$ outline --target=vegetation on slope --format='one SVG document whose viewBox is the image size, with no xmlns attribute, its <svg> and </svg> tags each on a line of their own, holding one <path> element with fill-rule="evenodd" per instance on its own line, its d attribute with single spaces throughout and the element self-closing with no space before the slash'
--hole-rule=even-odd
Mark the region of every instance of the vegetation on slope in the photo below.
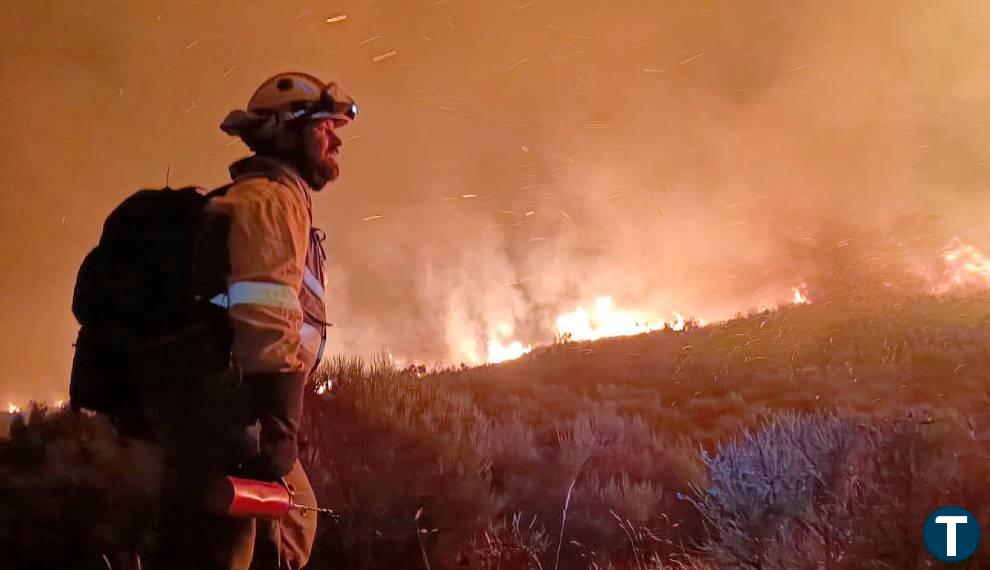
<svg viewBox="0 0 990 570">
<path fill-rule="evenodd" d="M 324 368 L 307 397 L 304 459 L 321 503 L 339 510 L 340 520 L 322 524 L 311 568 L 804 568 L 903 568 L 927 566 L 919 528 L 935 506 L 958 503 L 990 521 L 986 487 L 990 473 L 990 395 L 985 377 L 990 355 L 990 297 L 970 296 L 962 298 L 917 298 L 842 305 L 822 303 L 745 316 L 712 326 L 589 343 L 560 343 L 504 365 L 428 373 L 397 369 L 386 360 L 335 359 Z M 0 450 L 0 549 L 16 567 L 77 567 L 103 553 L 145 547 L 151 540 L 155 450 L 117 438 L 102 419 L 61 412 L 33 415 Z M 983 554 L 970 567 L 988 565 Z"/>
</svg>

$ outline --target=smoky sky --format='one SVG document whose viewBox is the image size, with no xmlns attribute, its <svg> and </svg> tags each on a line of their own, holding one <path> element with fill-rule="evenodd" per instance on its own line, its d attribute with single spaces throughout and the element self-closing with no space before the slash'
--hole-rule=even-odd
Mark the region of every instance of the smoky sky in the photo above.
<svg viewBox="0 0 990 570">
<path fill-rule="evenodd" d="M 278 71 L 302 70 L 339 83 L 361 106 L 360 118 L 343 132 L 342 177 L 316 198 L 315 220 L 329 235 L 331 352 L 367 354 L 385 348 L 404 359 L 430 362 L 484 357 L 484 341 L 501 329 L 527 343 L 552 341 L 554 316 L 602 294 L 665 318 L 673 310 L 710 319 L 781 300 L 793 285 L 813 278 L 810 250 L 863 229 L 909 245 L 925 237 L 957 237 L 986 246 L 990 120 L 990 7 L 975 1 L 691 1 L 491 0 L 223 2 L 5 2 L 0 42 L 0 102 L 4 115 L 0 146 L 2 313 L 0 400 L 64 398 L 76 325 L 68 308 L 76 271 L 112 206 L 138 188 L 190 184 L 211 187 L 226 183 L 226 166 L 247 151 L 217 128 L 227 111 L 242 107 L 259 82 Z"/>
</svg>

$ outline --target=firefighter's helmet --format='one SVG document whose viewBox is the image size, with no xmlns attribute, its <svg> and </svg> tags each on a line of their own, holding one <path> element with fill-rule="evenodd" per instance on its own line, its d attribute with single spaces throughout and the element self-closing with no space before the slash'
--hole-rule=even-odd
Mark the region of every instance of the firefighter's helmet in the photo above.
<svg viewBox="0 0 990 570">
<path fill-rule="evenodd" d="M 279 132 L 279 126 L 292 121 L 306 119 L 333 119 L 338 127 L 348 124 L 356 118 L 358 109 L 353 99 L 342 91 L 336 83 L 325 84 L 314 76 L 298 72 L 279 73 L 262 83 L 249 100 L 246 110 L 236 110 L 229 113 L 220 128 L 233 136 L 267 139 Z"/>
<path fill-rule="evenodd" d="M 263 82 L 250 99 L 247 106 L 247 111 L 264 115 L 288 113 L 288 118 L 330 118 L 346 122 L 354 120 L 358 111 L 353 99 L 347 95 L 334 83 L 325 84 L 312 75 L 296 72 L 277 74 Z"/>
</svg>

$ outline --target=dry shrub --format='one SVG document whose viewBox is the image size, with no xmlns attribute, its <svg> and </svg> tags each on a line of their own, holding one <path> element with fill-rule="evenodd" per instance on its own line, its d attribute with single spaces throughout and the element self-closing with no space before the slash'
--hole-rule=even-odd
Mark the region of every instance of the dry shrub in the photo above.
<svg viewBox="0 0 990 570">
<path fill-rule="evenodd" d="M 11 439 L 0 446 L 0 550 L 5 568 L 54 568 L 65 569 L 104 568 L 103 554 L 113 559 L 117 552 L 146 549 L 152 541 L 150 522 L 154 519 L 154 505 L 160 474 L 159 457 L 154 448 L 146 444 L 120 438 L 108 421 L 98 416 L 81 415 L 65 410 L 49 412 L 43 408 L 33 408 L 26 421 L 16 421 L 11 432 Z"/>
<path fill-rule="evenodd" d="M 552 540 L 542 525 L 537 524 L 537 516 L 524 517 L 523 513 L 515 513 L 509 518 L 503 517 L 494 521 L 483 531 L 478 536 L 472 537 L 470 544 L 470 552 L 463 557 L 461 564 L 473 570 L 541 570 L 552 567 L 548 559 L 548 554 Z"/>
<path fill-rule="evenodd" d="M 469 392 L 452 390 L 443 382 L 391 367 L 385 357 L 365 365 L 355 360 L 336 359 L 324 371 L 306 405 L 308 443 L 303 456 L 320 499 L 340 512 L 341 526 L 325 526 L 318 540 L 317 569 L 323 559 L 355 569 L 419 559 L 420 538 L 433 568 L 453 567 L 458 557 L 487 561 L 503 536 L 488 525 L 520 511 L 533 513 L 555 539 L 560 535 L 563 507 L 571 481 L 575 483 L 564 536 L 560 567 L 573 567 L 584 552 L 571 542 L 594 549 L 601 560 L 630 550 L 609 512 L 615 512 L 645 528 L 675 525 L 689 509 L 674 497 L 698 474 L 696 450 L 658 437 L 641 419 L 616 415 L 612 409 L 532 427 L 519 411 L 495 418 L 480 410 Z M 493 549 L 482 556 L 473 550 L 484 535 L 492 540 Z M 412 522 L 420 508 L 426 535 L 418 535 Z"/>
<path fill-rule="evenodd" d="M 340 523 L 321 526 L 312 568 L 346 568 L 401 567 L 421 558 L 421 539 L 435 567 L 450 567 L 471 535 L 494 519 L 501 505 L 491 489 L 491 462 L 479 453 L 475 444 L 480 417 L 469 400 L 424 382 L 414 371 L 397 369 L 384 356 L 367 363 L 352 359 L 336 359 L 325 367 L 306 403 L 304 425 L 308 437 L 302 456 L 319 499 L 339 512 Z M 421 536 L 417 524 L 430 532 Z"/>
<path fill-rule="evenodd" d="M 492 568 L 534 563 L 533 551 L 545 569 L 560 549 L 558 569 L 765 568 L 912 568 L 928 560 L 919 543 L 921 522 L 936 505 L 960 504 L 989 521 L 990 394 L 983 375 L 990 361 L 990 297 L 976 295 L 963 298 L 887 299 L 881 308 L 823 303 L 766 312 L 681 333 L 669 331 L 592 343 L 565 342 L 501 366 L 427 371 L 419 365 L 397 370 L 386 357 L 368 360 L 336 358 L 325 366 L 306 397 L 303 458 L 321 503 L 340 511 L 340 522 L 323 521 L 310 568 L 455 568 L 463 561 Z M 147 547 L 154 485 L 150 450 L 120 439 L 101 418 L 39 412 L 0 447 L 0 549 L 8 568 L 81 568 L 106 551 Z M 527 512 L 522 525 L 512 515 Z M 984 554 L 971 567 L 988 563 Z"/>
<path fill-rule="evenodd" d="M 698 490 L 697 507 L 706 520 L 707 536 L 700 544 L 701 551 L 721 568 L 785 569 L 790 568 L 860 568 L 895 569 L 916 567 L 929 559 L 921 542 L 921 527 L 931 511 L 947 504 L 966 504 L 966 485 L 958 470 L 959 431 L 927 429 L 932 424 L 904 421 L 867 425 L 831 414 L 794 415 L 785 413 L 770 420 L 760 432 L 746 431 L 740 438 L 721 447 L 714 457 L 705 456 L 710 480 L 708 488 Z M 944 445 L 955 440 L 954 451 Z M 987 563 L 976 559 L 973 564 Z"/>
</svg>

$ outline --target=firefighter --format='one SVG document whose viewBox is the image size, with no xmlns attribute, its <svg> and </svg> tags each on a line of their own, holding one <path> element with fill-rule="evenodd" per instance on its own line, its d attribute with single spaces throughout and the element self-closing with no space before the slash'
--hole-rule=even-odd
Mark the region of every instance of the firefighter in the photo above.
<svg viewBox="0 0 990 570">
<path fill-rule="evenodd" d="M 193 389 L 196 397 L 178 390 L 162 391 L 149 408 L 166 456 L 155 568 L 237 569 L 258 568 L 303 568 L 309 559 L 316 532 L 316 513 L 295 510 L 280 520 L 268 522 L 230 518 L 191 506 L 210 503 L 211 481 L 224 474 L 285 483 L 297 504 L 316 505 L 312 488 L 298 460 L 304 385 L 320 361 L 325 343 L 323 234 L 312 226 L 312 196 L 338 177 L 339 129 L 350 123 L 358 113 L 355 103 L 335 85 L 302 73 L 282 73 L 262 82 L 244 109 L 231 112 L 220 126 L 223 131 L 242 140 L 254 154 L 230 165 L 232 184 L 207 204 L 196 272 L 202 281 L 223 278 L 226 292 L 210 299 L 225 314 L 229 338 L 219 343 L 229 349 L 229 364 Z"/>
</svg>

